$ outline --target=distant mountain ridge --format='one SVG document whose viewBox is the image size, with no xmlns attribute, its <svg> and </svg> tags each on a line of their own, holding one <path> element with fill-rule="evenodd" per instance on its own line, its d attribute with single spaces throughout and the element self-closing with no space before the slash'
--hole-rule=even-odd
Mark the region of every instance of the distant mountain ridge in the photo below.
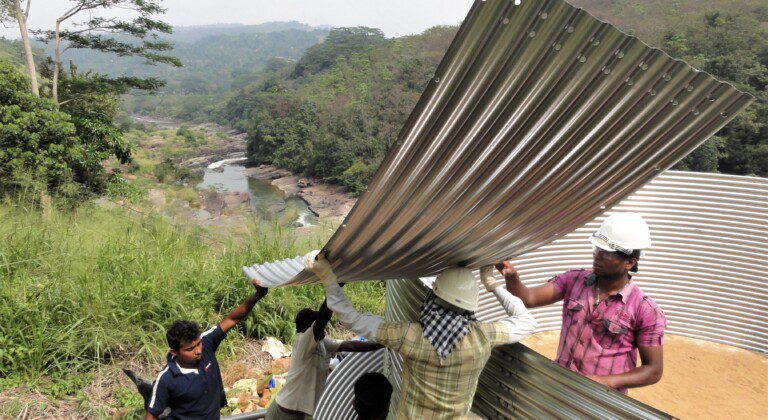
<svg viewBox="0 0 768 420">
<path fill-rule="evenodd" d="M 175 43 L 172 53 L 182 61 L 185 67 L 177 68 L 163 65 L 147 66 L 141 58 L 119 58 L 113 55 L 87 50 L 70 50 L 63 57 L 65 63 L 71 60 L 82 71 L 90 70 L 114 76 L 156 77 L 166 81 L 165 92 L 184 94 L 208 94 L 226 91 L 249 83 L 271 58 L 277 57 L 290 60 L 298 60 L 307 48 L 323 41 L 328 33 L 329 29 L 321 29 L 297 22 L 271 22 L 255 25 L 223 24 L 174 28 L 174 33 L 162 38 Z M 50 54 L 53 45 L 39 44 Z"/>
</svg>

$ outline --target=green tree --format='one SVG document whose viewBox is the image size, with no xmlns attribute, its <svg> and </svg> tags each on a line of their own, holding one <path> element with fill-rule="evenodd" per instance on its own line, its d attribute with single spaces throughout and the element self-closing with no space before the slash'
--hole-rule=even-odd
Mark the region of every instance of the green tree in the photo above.
<svg viewBox="0 0 768 420">
<path fill-rule="evenodd" d="M 716 137 L 683 161 L 677 167 L 747 175 L 768 176 L 768 41 L 767 16 L 760 14 L 735 14 L 719 11 L 712 11 L 701 15 L 699 20 L 666 35 L 665 47 L 673 56 L 680 57 L 697 67 L 754 95 L 757 99 L 748 109 L 736 116 L 730 124 L 717 133 Z"/>
<path fill-rule="evenodd" d="M 26 176 L 42 181 L 51 192 L 61 192 L 63 187 L 68 187 L 74 182 L 84 187 L 84 191 L 102 193 L 108 185 L 102 162 L 113 155 L 125 164 L 130 160 L 131 145 L 125 141 L 120 130 L 113 122 L 117 113 L 119 97 L 109 79 L 99 75 L 81 74 L 74 68 L 61 79 L 63 103 L 59 105 L 49 99 L 36 97 L 28 91 L 29 81 L 7 62 L 0 62 L 0 191 L 7 192 L 15 189 L 20 179 Z"/>
<path fill-rule="evenodd" d="M 51 91 L 54 101 L 60 101 L 58 92 L 60 71 L 62 67 L 62 54 L 70 49 L 88 49 L 115 54 L 121 57 L 134 56 L 143 58 L 149 63 L 164 63 L 179 67 L 181 63 L 178 59 L 165 53 L 173 48 L 172 44 L 158 39 L 158 33 L 172 33 L 172 27 L 154 17 L 165 12 L 157 0 L 68 0 L 74 5 L 57 19 L 53 30 L 35 32 L 44 40 L 54 42 L 53 68 L 51 86 Z M 135 13 L 132 20 L 124 20 L 114 17 L 103 17 L 101 12 L 108 11 L 114 9 L 127 10 Z M 88 16 L 84 21 L 75 23 L 74 29 L 62 29 L 61 24 L 73 18 L 84 15 Z M 67 45 L 62 48 L 61 41 L 66 41 Z"/>
<path fill-rule="evenodd" d="M 27 27 L 27 21 L 31 5 L 31 0 L 26 0 L 26 4 L 23 0 L 0 0 L 0 23 L 11 20 L 16 22 L 19 26 L 20 34 L 24 48 L 27 68 L 30 80 L 30 87 L 31 91 L 34 95 L 39 96 L 39 91 L 36 68 Z"/>
<path fill-rule="evenodd" d="M 85 151 L 76 132 L 76 128 L 69 115 L 61 111 L 53 101 L 35 96 L 30 92 L 28 80 L 9 63 L 0 60 L 0 192 L 12 191 L 18 188 L 20 178 L 30 174 L 35 178 L 43 181 L 49 189 L 55 190 L 74 178 L 82 168 L 81 162 L 85 160 Z"/>
</svg>

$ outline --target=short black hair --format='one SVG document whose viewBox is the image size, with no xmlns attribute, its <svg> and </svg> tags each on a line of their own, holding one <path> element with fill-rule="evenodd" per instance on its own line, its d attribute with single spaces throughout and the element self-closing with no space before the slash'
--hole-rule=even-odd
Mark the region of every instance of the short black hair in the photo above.
<svg viewBox="0 0 768 420">
<path fill-rule="evenodd" d="M 318 312 L 310 308 L 305 308 L 298 312 L 295 318 L 296 327 L 297 333 L 301 333 L 307 330 L 318 317 Z"/>
<path fill-rule="evenodd" d="M 385 418 L 388 412 L 391 395 L 393 390 L 392 386 L 385 376 L 377 372 L 368 372 L 360 377 L 354 384 L 354 395 L 353 406 L 360 419 L 364 420 L 381 418 Z"/>
<path fill-rule="evenodd" d="M 173 350 L 178 351 L 182 343 L 187 343 L 196 340 L 200 334 L 200 329 L 197 324 L 191 321 L 184 320 L 180 320 L 173 323 L 166 333 L 166 337 L 169 347 Z"/>
<path fill-rule="evenodd" d="M 638 261 L 640 260 L 641 252 L 641 250 L 634 250 L 629 254 L 619 251 L 617 251 L 617 254 L 622 258 L 626 260 L 635 258 L 634 259 Z M 637 261 L 632 268 L 631 267 L 630 271 L 636 273 L 638 270 L 638 266 Z"/>
</svg>

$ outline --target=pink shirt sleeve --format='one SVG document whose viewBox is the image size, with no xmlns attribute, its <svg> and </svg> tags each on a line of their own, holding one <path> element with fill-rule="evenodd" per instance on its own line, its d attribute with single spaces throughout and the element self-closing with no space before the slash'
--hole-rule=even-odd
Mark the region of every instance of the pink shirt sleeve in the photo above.
<svg viewBox="0 0 768 420">
<path fill-rule="evenodd" d="M 662 345 L 663 338 L 666 327 L 666 319 L 664 314 L 660 307 L 650 298 L 646 296 L 640 304 L 638 311 L 637 325 L 636 344 L 639 347 L 653 347 Z"/>
<path fill-rule="evenodd" d="M 557 292 L 558 300 L 563 300 L 568 294 L 580 272 L 580 270 L 572 270 L 557 275 L 548 281 L 553 285 Z"/>
</svg>

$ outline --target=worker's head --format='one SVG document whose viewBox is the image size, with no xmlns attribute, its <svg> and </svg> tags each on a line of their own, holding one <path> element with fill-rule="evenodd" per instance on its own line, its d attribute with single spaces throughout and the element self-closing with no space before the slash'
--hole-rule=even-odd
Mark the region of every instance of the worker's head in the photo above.
<svg viewBox="0 0 768 420">
<path fill-rule="evenodd" d="M 456 308 L 462 311 L 469 311 L 473 312 L 477 310 L 478 302 L 478 288 L 474 277 L 470 269 L 462 267 L 456 267 L 444 270 L 438 276 L 434 283 L 433 287 L 434 293 L 437 298 L 436 302 L 440 305 L 452 310 Z"/>
<path fill-rule="evenodd" d="M 301 333 L 305 331 L 312 326 L 313 322 L 318 318 L 318 312 L 310 308 L 304 308 L 298 312 L 295 318 L 296 328 L 297 333 Z"/>
<path fill-rule="evenodd" d="M 590 237 L 590 241 L 593 245 L 593 270 L 598 276 L 613 277 L 625 274 L 631 271 L 637 272 L 642 249 L 650 248 L 651 244 L 650 231 L 648 225 L 638 213 L 615 213 L 604 220 L 599 229 Z"/>
<path fill-rule="evenodd" d="M 386 419 L 388 412 L 390 400 L 393 388 L 385 376 L 377 372 L 370 372 L 361 376 L 354 384 L 354 395 L 353 406 L 360 420 Z"/>
<path fill-rule="evenodd" d="M 170 352 L 180 364 L 189 365 L 196 365 L 200 360 L 202 353 L 202 347 L 199 326 L 193 322 L 184 320 L 180 320 L 173 323 L 166 333 L 166 338 L 170 348 Z"/>
</svg>

